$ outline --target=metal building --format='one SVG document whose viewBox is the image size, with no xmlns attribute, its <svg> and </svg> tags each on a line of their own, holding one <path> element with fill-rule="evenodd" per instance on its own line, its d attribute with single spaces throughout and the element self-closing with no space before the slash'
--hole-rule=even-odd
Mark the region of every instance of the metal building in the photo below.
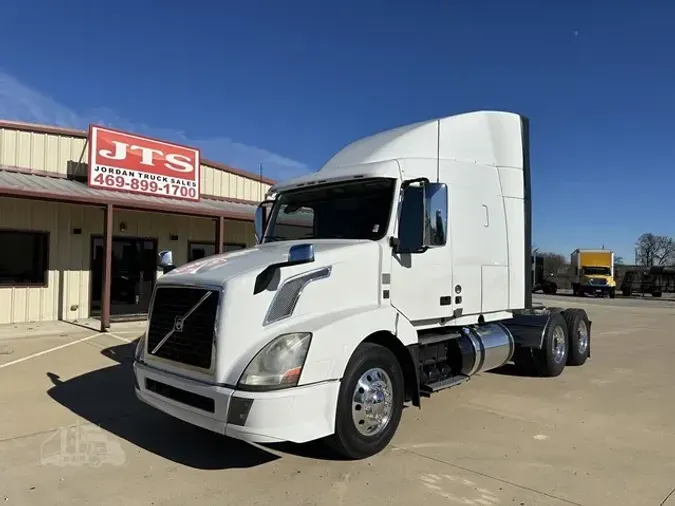
<svg viewBox="0 0 675 506">
<path fill-rule="evenodd" d="M 147 311 L 155 281 L 161 275 L 156 266 L 157 251 L 172 249 L 176 265 L 222 251 L 243 248 L 254 244 L 253 218 L 256 205 L 263 198 L 273 181 L 217 163 L 195 157 L 191 179 L 181 180 L 189 190 L 179 187 L 160 195 L 157 184 L 144 182 L 140 175 L 152 182 L 154 167 L 146 172 L 139 156 L 135 162 L 144 172 L 120 171 L 95 175 L 89 163 L 92 150 L 92 132 L 4 121 L 0 121 L 0 324 L 62 320 L 72 321 L 91 317 L 100 318 L 102 330 L 108 327 L 111 318 L 142 318 Z M 163 146 L 174 146 L 179 154 L 182 147 L 138 136 L 137 150 L 146 147 L 151 165 L 159 159 L 167 167 L 174 167 L 180 179 L 190 167 L 186 156 L 162 154 Z M 101 138 L 99 144 L 108 143 L 107 155 L 111 156 L 114 137 Z M 109 158 L 114 167 L 126 167 L 123 160 Z M 97 164 L 96 170 L 108 170 L 105 165 Z"/>
</svg>

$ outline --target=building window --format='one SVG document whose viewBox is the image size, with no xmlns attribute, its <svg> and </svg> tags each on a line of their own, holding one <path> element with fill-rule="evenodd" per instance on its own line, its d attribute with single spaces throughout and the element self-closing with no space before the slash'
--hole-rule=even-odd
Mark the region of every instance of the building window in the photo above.
<svg viewBox="0 0 675 506">
<path fill-rule="evenodd" d="M 30 285 L 43 286 L 47 284 L 49 241 L 49 233 L 11 230 L 0 230 L 0 243 L 2 247 L 0 251 L 0 285 Z"/>
<path fill-rule="evenodd" d="M 188 245 L 188 261 L 194 261 L 215 254 L 215 243 L 190 242 Z M 223 251 L 226 252 L 233 251 L 246 248 L 246 244 L 241 243 L 223 242 Z"/>
</svg>

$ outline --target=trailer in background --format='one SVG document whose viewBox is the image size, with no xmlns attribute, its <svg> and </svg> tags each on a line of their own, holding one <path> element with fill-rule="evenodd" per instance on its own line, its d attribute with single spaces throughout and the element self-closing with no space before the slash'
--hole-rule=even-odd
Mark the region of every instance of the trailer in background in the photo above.
<svg viewBox="0 0 675 506">
<path fill-rule="evenodd" d="M 654 266 L 647 270 L 643 269 L 636 269 L 628 270 L 624 275 L 622 280 L 620 289 L 624 296 L 629 296 L 634 293 L 638 293 L 642 295 L 650 294 L 654 297 L 661 297 L 663 293 L 675 293 L 675 268 L 662 266 Z"/>
<path fill-rule="evenodd" d="M 545 258 L 536 254 L 536 252 L 532 254 L 532 292 L 536 292 L 541 291 L 545 294 L 556 294 L 558 289 L 557 283 L 551 280 L 545 279 Z"/>
</svg>

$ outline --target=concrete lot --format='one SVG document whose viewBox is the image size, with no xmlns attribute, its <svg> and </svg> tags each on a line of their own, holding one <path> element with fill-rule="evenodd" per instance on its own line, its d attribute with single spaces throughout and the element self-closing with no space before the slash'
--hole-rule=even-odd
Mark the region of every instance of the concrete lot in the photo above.
<svg viewBox="0 0 675 506">
<path fill-rule="evenodd" d="M 236 504 L 329 505 L 448 504 L 486 506 L 507 505 L 675 505 L 675 497 L 667 498 L 675 486 L 675 385 L 670 371 L 675 360 L 675 340 L 671 329 L 675 326 L 675 305 L 671 302 L 631 300 L 601 300 L 537 296 L 537 300 L 556 306 L 585 305 L 593 321 L 593 358 L 582 368 L 567 368 L 561 377 L 552 379 L 517 377 L 509 368 L 477 377 L 467 384 L 435 395 L 423 403 L 423 409 L 408 408 L 392 447 L 373 459 L 356 463 L 324 460 L 321 447 L 284 445 L 264 449 L 232 441 L 171 419 L 140 404 L 133 395 L 130 362 L 140 326 L 115 327 L 112 334 L 100 335 L 90 329 L 63 324 L 0 330 L 0 503 L 26 505 L 137 505 Z M 97 444 L 108 453 L 97 461 L 80 441 Z"/>
</svg>

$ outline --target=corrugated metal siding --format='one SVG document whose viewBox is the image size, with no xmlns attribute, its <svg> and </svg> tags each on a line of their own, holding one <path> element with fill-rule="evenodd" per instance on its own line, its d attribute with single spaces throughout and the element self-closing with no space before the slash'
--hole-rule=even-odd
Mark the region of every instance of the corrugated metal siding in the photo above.
<svg viewBox="0 0 675 506">
<path fill-rule="evenodd" d="M 203 194 L 256 201 L 260 201 L 264 200 L 266 192 L 270 189 L 270 185 L 262 183 L 204 165 L 202 165 L 201 181 Z"/>
<path fill-rule="evenodd" d="M 85 139 L 67 135 L 30 132 L 0 127 L 0 164 L 42 171 L 47 171 L 79 176 L 86 176 L 86 164 L 88 160 L 88 149 L 85 149 Z M 202 164 L 201 169 L 202 194 L 257 201 L 262 200 L 270 186 L 249 178 L 230 173 Z"/>
<path fill-rule="evenodd" d="M 68 174 L 80 176 L 86 175 L 86 166 L 77 164 L 82 155 L 82 162 L 86 163 L 88 159 L 87 151 L 83 152 L 85 145 L 85 139 L 63 135 L 37 133 L 1 128 L 0 133 L 0 164 L 45 171 L 57 172 L 64 175 Z"/>
<path fill-rule="evenodd" d="M 103 211 L 94 207 L 0 197 L 0 228 L 43 231 L 50 233 L 50 241 L 48 286 L 43 288 L 22 287 L 0 288 L 0 324 L 45 321 L 60 319 L 73 320 L 89 317 L 91 236 L 103 234 Z M 215 224 L 209 219 L 151 213 L 119 211 L 114 216 L 114 235 L 158 239 L 158 250 L 169 249 L 174 251 L 176 264 L 187 262 L 188 241 L 215 242 Z M 226 220 L 225 241 L 244 243 L 250 246 L 255 242 L 252 223 Z M 82 235 L 72 235 L 73 228 L 82 228 Z M 119 232 L 121 222 L 126 224 L 126 232 Z M 170 240 L 170 234 L 177 234 L 180 238 L 176 241 Z"/>
</svg>

